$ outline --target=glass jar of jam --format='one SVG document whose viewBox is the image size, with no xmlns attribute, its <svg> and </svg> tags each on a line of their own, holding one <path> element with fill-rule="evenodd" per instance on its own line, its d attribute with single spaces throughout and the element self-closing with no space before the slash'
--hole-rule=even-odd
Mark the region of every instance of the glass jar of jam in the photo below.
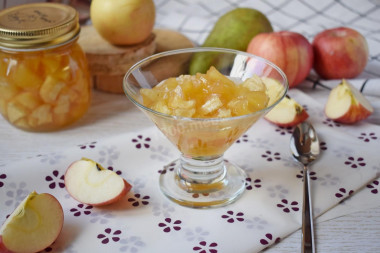
<svg viewBox="0 0 380 253">
<path fill-rule="evenodd" d="M 76 121 L 85 114 L 90 104 L 91 90 L 91 81 L 85 54 L 77 42 L 80 30 L 77 10 L 67 5 L 54 3 L 37 3 L 17 6 L 0 11 L 0 112 L 11 124 L 23 130 L 40 132 L 58 130 Z"/>
</svg>

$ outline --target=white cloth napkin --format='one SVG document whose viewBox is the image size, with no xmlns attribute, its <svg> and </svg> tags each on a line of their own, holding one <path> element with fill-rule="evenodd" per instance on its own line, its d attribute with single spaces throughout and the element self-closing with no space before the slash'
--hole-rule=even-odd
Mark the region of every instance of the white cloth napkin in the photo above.
<svg viewBox="0 0 380 253">
<path fill-rule="evenodd" d="M 160 192 L 158 184 L 159 171 L 167 164 L 178 157 L 179 153 L 167 139 L 155 128 L 149 128 L 115 137 L 86 143 L 78 142 L 77 146 L 63 148 L 61 152 L 41 155 L 30 159 L 7 165 L 0 170 L 0 216 L 2 222 L 29 192 L 35 190 L 39 193 L 48 192 L 57 197 L 63 207 L 65 214 L 64 226 L 61 234 L 49 250 L 56 252 L 230 252 L 257 252 L 281 240 L 301 226 L 302 192 L 302 169 L 292 158 L 289 149 L 291 130 L 277 127 L 261 119 L 225 153 L 225 158 L 243 167 L 247 171 L 246 190 L 238 201 L 225 207 L 203 210 L 192 209 L 180 206 L 170 201 Z M 380 187 L 376 178 L 380 165 L 378 150 L 380 139 L 380 127 L 364 122 L 351 126 L 340 125 L 325 119 L 322 105 L 306 94 L 298 90 L 291 90 L 289 94 L 306 107 L 310 116 L 309 120 L 318 132 L 321 142 L 322 152 L 320 157 L 312 166 L 312 194 L 315 216 L 320 215 L 362 188 L 362 197 L 374 196 L 378 199 Z M 64 186 L 63 176 L 70 163 L 83 157 L 87 157 L 97 161 L 106 168 L 114 170 L 132 184 L 132 191 L 118 203 L 106 207 L 98 208 L 81 204 L 69 196 Z"/>
</svg>

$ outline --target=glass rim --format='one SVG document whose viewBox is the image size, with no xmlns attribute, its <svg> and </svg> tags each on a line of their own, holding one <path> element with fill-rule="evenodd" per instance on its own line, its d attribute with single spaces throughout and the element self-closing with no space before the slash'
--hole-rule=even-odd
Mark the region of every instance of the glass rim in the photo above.
<svg viewBox="0 0 380 253">
<path fill-rule="evenodd" d="M 272 62 L 266 59 L 256 55 L 246 52 L 233 49 L 222 48 L 212 47 L 194 47 L 192 48 L 187 48 L 172 50 L 167 51 L 154 54 L 143 59 L 137 62 L 131 66 L 124 76 L 123 81 L 123 89 L 126 96 L 137 106 L 145 111 L 147 111 L 161 117 L 168 118 L 176 120 L 205 122 L 206 121 L 222 121 L 235 120 L 245 118 L 268 111 L 274 107 L 286 96 L 289 86 L 288 80 L 284 72 L 276 65 Z M 129 94 L 127 82 L 128 77 L 132 74 L 133 71 L 137 69 L 144 64 L 150 61 L 166 56 L 175 55 L 183 53 L 196 53 L 198 52 L 212 52 L 229 53 L 233 54 L 246 56 L 250 58 L 254 58 L 259 60 L 270 66 L 278 72 L 285 82 L 284 87 L 283 93 L 279 97 L 273 104 L 262 109 L 254 112 L 242 115 L 230 117 L 216 118 L 200 118 L 186 117 L 167 114 L 156 111 L 150 108 L 145 106 L 134 98 L 133 96 Z"/>
</svg>

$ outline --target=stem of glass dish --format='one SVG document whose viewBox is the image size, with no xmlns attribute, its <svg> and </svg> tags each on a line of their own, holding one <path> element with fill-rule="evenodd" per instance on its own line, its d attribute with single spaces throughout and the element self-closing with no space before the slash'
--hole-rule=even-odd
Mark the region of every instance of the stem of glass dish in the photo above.
<svg viewBox="0 0 380 253">
<path fill-rule="evenodd" d="M 177 176 L 178 183 L 181 187 L 189 192 L 210 192 L 213 188 L 215 191 L 221 189 L 225 185 L 226 169 L 224 162 L 223 155 L 215 157 L 209 158 L 201 158 L 197 159 L 186 157 L 183 155 L 180 156 L 181 166 L 177 172 Z"/>
</svg>

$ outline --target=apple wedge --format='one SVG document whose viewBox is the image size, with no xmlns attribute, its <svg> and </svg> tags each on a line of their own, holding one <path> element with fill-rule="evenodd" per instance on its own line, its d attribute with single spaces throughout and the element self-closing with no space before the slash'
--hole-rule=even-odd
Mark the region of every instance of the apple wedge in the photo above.
<svg viewBox="0 0 380 253">
<path fill-rule="evenodd" d="M 281 100 L 279 104 L 278 104 L 270 111 L 264 116 L 265 119 L 272 123 L 282 127 L 289 127 L 294 126 L 307 119 L 309 115 L 303 107 L 295 100 L 287 95 L 284 99 Z"/>
<path fill-rule="evenodd" d="M 327 102 L 325 106 L 325 115 L 330 119 L 337 122 L 347 124 L 353 124 L 361 120 L 365 119 L 373 113 L 374 109 L 366 98 L 362 95 L 358 89 L 353 86 L 347 81 L 344 78 L 341 83 L 331 90 Z"/>
<path fill-rule="evenodd" d="M 43 250 L 52 244 L 56 240 L 62 229 L 64 219 L 64 215 L 62 207 L 58 200 L 53 195 L 46 193 L 39 194 L 34 191 L 24 199 L 3 224 L 0 230 L 0 234 L 1 238 L 0 243 L 0 249 L 5 252 L 38 252 Z"/>
<path fill-rule="evenodd" d="M 99 164 L 92 160 L 83 157 L 82 159 L 74 162 L 69 166 L 65 174 L 65 185 L 68 192 L 73 198 L 82 203 L 94 206 L 101 206 L 111 204 L 119 200 L 129 192 L 132 186 L 125 180 L 114 172 L 104 168 Z"/>
</svg>

